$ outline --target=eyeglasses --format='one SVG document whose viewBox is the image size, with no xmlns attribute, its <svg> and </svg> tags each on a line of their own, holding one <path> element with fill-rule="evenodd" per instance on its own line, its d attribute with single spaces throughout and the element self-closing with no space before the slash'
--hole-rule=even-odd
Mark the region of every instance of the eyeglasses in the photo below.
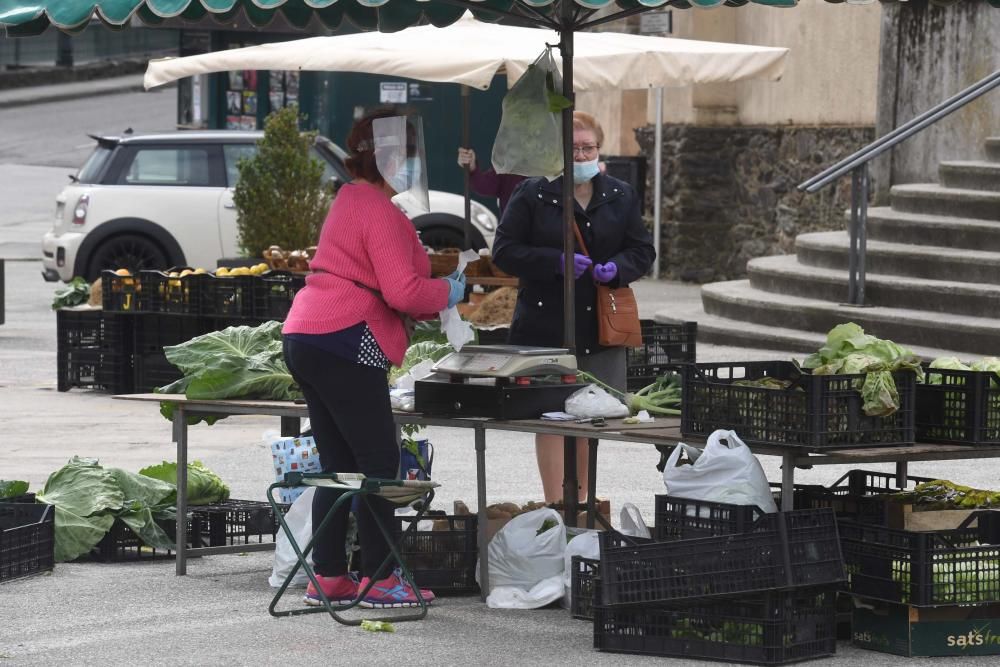
<svg viewBox="0 0 1000 667">
<path fill-rule="evenodd" d="M 600 146 L 593 144 L 586 145 L 573 145 L 573 155 L 581 154 L 585 156 L 595 155 L 599 147 Z"/>
</svg>

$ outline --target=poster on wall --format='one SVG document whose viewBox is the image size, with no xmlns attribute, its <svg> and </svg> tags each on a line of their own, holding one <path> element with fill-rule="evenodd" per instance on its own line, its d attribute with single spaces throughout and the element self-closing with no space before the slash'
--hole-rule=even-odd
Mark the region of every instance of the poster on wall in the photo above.
<svg viewBox="0 0 1000 667">
<path fill-rule="evenodd" d="M 229 130 L 237 130 L 242 129 L 241 117 L 237 115 L 226 115 L 226 123 L 225 127 Z"/>
<path fill-rule="evenodd" d="M 256 92 L 245 90 L 243 94 L 242 112 L 245 114 L 257 114 L 257 96 Z"/>
<path fill-rule="evenodd" d="M 379 102 L 382 104 L 407 104 L 407 84 L 404 82 L 380 82 L 379 86 Z"/>
<path fill-rule="evenodd" d="M 279 90 L 280 91 L 271 91 L 269 94 L 269 105 L 271 110 L 273 111 L 284 107 L 284 96 L 283 92 Z"/>
<path fill-rule="evenodd" d="M 227 112 L 230 114 L 240 114 L 242 111 L 242 98 L 241 91 L 237 90 L 228 90 L 226 94 L 227 98 Z"/>
<path fill-rule="evenodd" d="M 229 82 L 228 89 L 234 91 L 240 91 L 244 89 L 243 80 L 243 75 L 242 71 L 229 71 Z"/>
<path fill-rule="evenodd" d="M 240 117 L 240 125 L 238 129 L 247 130 L 249 131 L 256 130 L 256 116 L 245 115 Z"/>
<path fill-rule="evenodd" d="M 257 86 L 257 70 L 243 70 L 242 74 L 243 82 L 243 86 L 245 90 L 256 90 Z"/>
<path fill-rule="evenodd" d="M 299 72 L 295 71 L 286 71 L 284 74 L 284 83 L 285 105 L 297 104 L 299 96 L 299 85 L 300 81 Z"/>
</svg>

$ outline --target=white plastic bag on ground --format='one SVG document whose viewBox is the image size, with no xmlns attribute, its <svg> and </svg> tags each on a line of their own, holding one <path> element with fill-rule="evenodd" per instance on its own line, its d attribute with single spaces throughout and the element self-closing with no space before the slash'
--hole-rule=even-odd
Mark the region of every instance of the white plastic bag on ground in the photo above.
<svg viewBox="0 0 1000 667">
<path fill-rule="evenodd" d="M 597 530 L 582 533 L 571 539 L 567 544 L 564 559 L 564 573 L 563 577 L 564 593 L 563 607 L 571 608 L 572 562 L 573 556 L 580 556 L 584 558 L 596 560 L 600 558 L 600 550 Z"/>
<path fill-rule="evenodd" d="M 552 603 L 560 599 L 563 595 L 562 575 L 555 575 L 539 582 L 528 591 L 514 586 L 503 586 L 493 587 L 486 601 L 488 608 L 517 609 L 536 609 Z"/>
<path fill-rule="evenodd" d="M 668 459 L 663 475 L 668 494 L 684 498 L 743 505 L 756 505 L 768 514 L 777 510 L 766 476 L 758 460 L 735 432 L 720 429 L 710 434 L 704 451 L 682 443 L 678 444 Z M 693 463 L 678 465 L 682 453 L 686 453 Z"/>
<path fill-rule="evenodd" d="M 294 535 L 300 550 L 305 548 L 312 536 L 312 503 L 315 487 L 307 487 L 305 491 L 297 498 L 285 515 L 285 520 Z M 275 588 L 280 587 L 289 573 L 297 562 L 297 558 L 283 529 L 279 526 L 275 541 L 275 552 L 272 573 L 269 578 L 269 584 Z M 294 578 L 291 585 L 302 587 L 307 586 L 308 578 L 304 570 L 300 567 Z M 306 558 L 311 567 L 313 562 L 311 554 Z"/>
<path fill-rule="evenodd" d="M 560 583 L 558 599 L 562 595 L 561 578 L 564 568 L 564 556 L 566 548 L 566 530 L 560 514 L 551 508 L 545 508 L 517 515 L 498 531 L 488 545 L 489 570 L 491 587 L 512 586 L 529 592 L 538 583 L 548 578 L 558 576 Z M 551 526 L 542 532 L 538 532 L 546 526 Z M 477 582 L 480 574 L 477 568 Z"/>
<path fill-rule="evenodd" d="M 567 398 L 564 406 L 565 412 L 581 418 L 590 418 L 599 417 L 610 418 L 627 417 L 629 412 L 626 406 L 602 388 L 594 384 L 590 384 L 578 390 Z"/>
</svg>

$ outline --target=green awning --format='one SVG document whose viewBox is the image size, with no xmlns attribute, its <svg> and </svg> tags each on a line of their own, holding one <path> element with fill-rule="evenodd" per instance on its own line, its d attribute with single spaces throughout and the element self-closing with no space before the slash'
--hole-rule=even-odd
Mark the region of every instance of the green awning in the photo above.
<svg viewBox="0 0 1000 667">
<path fill-rule="evenodd" d="M 199 21 L 208 17 L 224 22 L 232 19 L 242 8 L 251 24 L 262 27 L 268 25 L 279 11 L 292 26 L 304 28 L 314 15 L 330 29 L 338 28 L 345 18 L 362 29 L 392 32 L 417 24 L 429 23 L 441 27 L 451 24 L 470 8 L 479 20 L 496 20 L 499 12 L 512 12 L 527 17 L 533 13 L 546 14 L 557 0 L 479 0 L 468 4 L 433 0 L 0 0 L 0 33 L 13 37 L 38 35 L 51 25 L 68 32 L 78 32 L 86 28 L 92 19 L 99 19 L 107 28 L 118 29 L 125 27 L 133 16 L 146 24 L 156 25 L 170 18 Z M 585 12 L 614 4 L 619 11 L 629 14 L 656 7 L 688 8 L 693 7 L 740 6 L 750 3 L 780 7 L 793 7 L 798 0 L 574 0 L 579 9 Z M 968 2 L 987 2 L 1000 7 L 1000 0 L 964 0 Z"/>
</svg>

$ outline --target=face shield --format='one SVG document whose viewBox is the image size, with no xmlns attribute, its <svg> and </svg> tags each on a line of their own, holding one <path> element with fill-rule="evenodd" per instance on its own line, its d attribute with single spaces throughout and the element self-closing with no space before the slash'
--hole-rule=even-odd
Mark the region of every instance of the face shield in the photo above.
<svg viewBox="0 0 1000 667">
<path fill-rule="evenodd" d="M 384 180 L 396 193 L 412 201 L 414 206 L 423 212 L 428 212 L 429 208 L 425 153 L 421 118 L 414 116 L 394 116 L 374 119 L 372 123 L 374 149 L 377 167 Z"/>
</svg>

